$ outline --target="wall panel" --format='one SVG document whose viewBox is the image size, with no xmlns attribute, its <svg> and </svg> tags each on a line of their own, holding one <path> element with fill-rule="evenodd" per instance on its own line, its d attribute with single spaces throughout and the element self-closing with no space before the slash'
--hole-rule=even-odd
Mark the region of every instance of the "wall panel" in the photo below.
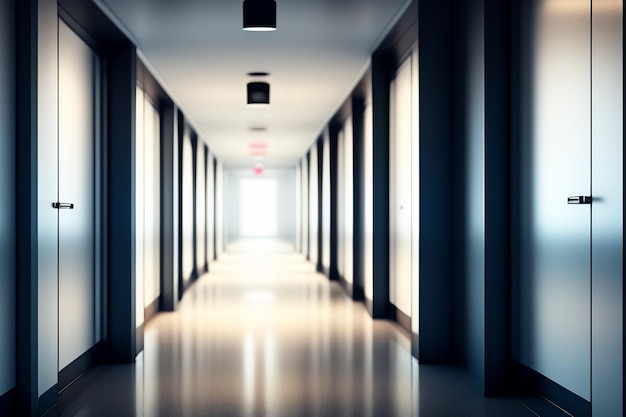
<svg viewBox="0 0 626 417">
<path fill-rule="evenodd" d="M 592 5 L 592 131 L 592 193 L 594 197 L 592 213 L 592 290 L 592 406 L 593 416 L 611 416 L 624 415 L 624 286 L 623 282 L 624 266 L 623 262 L 624 246 L 624 126 L 623 2 L 619 0 L 593 0 Z"/>
<path fill-rule="evenodd" d="M 58 185 L 57 181 L 58 163 L 56 158 L 38 157 L 37 193 L 38 299 L 38 396 L 42 395 L 57 384 L 58 380 L 58 250 L 58 213 L 51 208 L 51 202 L 58 200 Z M 58 15 L 56 2 L 46 1 L 39 4 L 37 30 L 39 47 L 38 58 L 37 109 L 37 155 L 56 155 L 58 147 L 58 86 L 57 82 L 58 55 Z"/>
<path fill-rule="evenodd" d="M 337 187 L 337 271 L 340 279 L 345 280 L 345 227 L 345 154 L 345 141 L 343 129 L 337 133 L 337 180 L 336 178 Z"/>
<path fill-rule="evenodd" d="M 196 240 L 196 268 L 199 274 L 203 273 L 206 263 L 206 182 L 205 159 L 205 146 L 202 140 L 198 140 L 198 145 L 196 161 Z"/>
<path fill-rule="evenodd" d="M 344 278 L 347 283 L 353 284 L 354 280 L 354 203 L 353 152 L 353 138 L 352 117 L 350 117 L 344 122 L 343 135 L 343 192 L 339 195 L 343 200 L 343 250 Z"/>
<path fill-rule="evenodd" d="M 321 215 L 322 223 L 322 265 L 326 273 L 329 273 L 330 269 L 331 255 L 331 189 L 330 166 L 331 152 L 329 132 L 327 127 L 324 133 L 322 159 L 322 217 Z"/>
<path fill-rule="evenodd" d="M 145 283 L 145 261 L 146 257 L 145 250 L 145 214 L 146 210 L 145 197 L 145 178 L 146 174 L 145 161 L 145 109 L 146 103 L 144 91 L 137 85 L 136 92 L 136 136 L 135 159 L 135 274 L 136 286 L 135 323 L 138 328 L 144 323 L 144 315 L 145 299 L 144 295 Z"/>
<path fill-rule="evenodd" d="M 215 229 L 216 237 L 216 252 L 217 258 L 223 252 L 224 248 L 224 176 L 224 169 L 223 165 L 220 161 L 216 161 L 216 168 L 216 219 Z"/>
<path fill-rule="evenodd" d="M 310 149 L 309 172 L 309 259 L 314 265 L 318 265 L 319 255 L 318 244 L 319 234 L 318 230 L 319 226 L 318 187 L 318 157 L 317 144 L 315 143 Z"/>
<path fill-rule="evenodd" d="M 411 55 L 398 69 L 390 89 L 390 197 L 389 201 L 390 205 L 390 283 L 389 300 L 395 307 L 408 316 L 411 317 L 412 237 L 412 136 L 413 132 L 412 125 L 413 120 L 412 105 L 412 68 Z"/>
<path fill-rule="evenodd" d="M 143 177 L 144 181 L 143 189 L 144 193 L 144 211 L 143 215 L 144 229 L 144 306 L 148 307 L 160 296 L 160 246 L 161 232 L 160 221 L 161 217 L 160 208 L 160 145 L 161 137 L 159 112 L 146 94 L 144 101 L 144 124 L 143 133 L 144 173 Z M 137 143 L 139 148 L 140 139 L 138 135 Z"/>
<path fill-rule="evenodd" d="M 183 240 L 182 260 L 183 284 L 188 284 L 194 270 L 194 194 L 194 190 L 193 186 L 194 182 L 194 171 L 193 152 L 190 129 L 185 127 L 182 148 L 182 171 L 183 175 L 182 182 L 182 242 Z"/>
<path fill-rule="evenodd" d="M 301 233 L 302 237 L 302 252 L 308 260 L 310 254 L 309 241 L 309 226 L 310 222 L 309 213 L 310 201 L 309 176 L 309 165 L 307 155 L 301 159 L 302 175 L 302 201 L 301 205 L 302 211 L 302 221 L 301 225 L 302 229 Z"/>
<path fill-rule="evenodd" d="M 206 209 L 207 219 L 207 255 L 209 263 L 213 261 L 215 257 L 215 172 L 214 174 L 215 164 L 214 156 L 211 150 L 208 151 L 207 168 L 207 205 Z"/>
<path fill-rule="evenodd" d="M 591 42 L 590 25 L 591 2 L 562 2 L 558 0 L 537 0 L 522 4 L 520 79 L 520 135 L 519 142 L 521 158 L 519 208 L 520 251 L 518 263 L 513 269 L 519 273 L 514 284 L 513 358 L 538 372 L 586 400 L 591 400 L 591 369 L 590 238 L 591 218 L 590 205 L 567 205 L 568 196 L 591 195 L 590 153 L 591 69 L 590 54 Z"/>
<path fill-rule="evenodd" d="M 366 104 L 364 112 L 363 162 L 363 169 L 364 175 L 362 184 L 364 205 L 363 212 L 363 273 L 364 291 L 366 300 L 372 300 L 374 296 L 373 255 L 373 184 L 373 112 L 371 98 Z"/>
<path fill-rule="evenodd" d="M 14 64 L 15 60 L 15 13 L 13 1 L 1 1 L 0 6 L 0 90 L 4 93 L 0 94 L 0 198 L 4 201 L 13 201 L 15 193 L 15 72 Z M 16 312 L 15 295 L 16 291 L 15 272 L 15 209 L 13 204 L 3 204 L 0 208 L 0 397 L 16 385 Z"/>
</svg>

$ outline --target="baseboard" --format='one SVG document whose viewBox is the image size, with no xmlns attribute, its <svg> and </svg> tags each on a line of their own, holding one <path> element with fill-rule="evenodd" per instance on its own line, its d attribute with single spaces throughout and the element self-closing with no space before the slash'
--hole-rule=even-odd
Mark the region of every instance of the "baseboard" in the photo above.
<svg viewBox="0 0 626 417">
<path fill-rule="evenodd" d="M 73 401 L 94 381 L 98 374 L 92 371 L 104 360 L 104 343 L 101 341 L 95 345 L 90 349 L 59 372 L 58 397 L 59 409 L 62 410 Z"/>
<path fill-rule="evenodd" d="M 373 316 L 374 318 L 374 311 L 373 300 L 369 299 L 370 298 L 365 297 L 364 302 L 366 309 L 372 318 Z"/>
<path fill-rule="evenodd" d="M 159 310 L 159 298 L 156 298 L 153 302 L 144 309 L 144 325 L 147 323 L 158 314 Z"/>
<path fill-rule="evenodd" d="M 352 298 L 353 298 L 353 286 L 352 284 L 347 282 L 343 276 L 340 276 L 339 282 L 344 289 L 347 294 Z"/>
<path fill-rule="evenodd" d="M 353 285 L 353 289 L 352 296 L 354 301 L 359 301 L 363 302 L 365 299 L 365 293 L 363 288 L 356 284 Z"/>
<path fill-rule="evenodd" d="M 591 403 L 563 387 L 534 370 L 518 362 L 513 360 L 511 368 L 512 370 L 512 386 L 515 393 L 519 395 L 526 395 L 530 397 L 523 402 L 528 408 L 535 412 L 542 412 L 545 416 L 546 410 L 534 410 L 539 407 L 546 407 L 545 402 L 538 402 L 531 396 L 538 396 L 546 400 L 550 403 L 575 417 L 591 416 Z"/>
<path fill-rule="evenodd" d="M 0 416 L 9 416 L 17 414 L 16 405 L 17 395 L 17 391 L 15 387 L 4 394 L 0 395 Z"/>
<path fill-rule="evenodd" d="M 137 355 L 144 350 L 144 326 L 143 322 L 142 324 L 136 327 L 136 350 L 135 354 Z"/>
<path fill-rule="evenodd" d="M 412 332 L 411 333 L 411 353 L 414 358 L 419 361 L 419 334 Z"/>
<path fill-rule="evenodd" d="M 56 384 L 49 389 L 43 394 L 39 397 L 38 406 L 38 416 L 53 416 L 58 415 L 59 407 L 59 388 L 58 384 Z"/>
<path fill-rule="evenodd" d="M 410 334 L 412 331 L 411 326 L 412 328 L 411 317 L 406 314 L 399 309 L 393 304 L 389 303 L 389 308 L 388 308 L 390 315 L 390 319 L 395 321 L 406 331 Z"/>
</svg>

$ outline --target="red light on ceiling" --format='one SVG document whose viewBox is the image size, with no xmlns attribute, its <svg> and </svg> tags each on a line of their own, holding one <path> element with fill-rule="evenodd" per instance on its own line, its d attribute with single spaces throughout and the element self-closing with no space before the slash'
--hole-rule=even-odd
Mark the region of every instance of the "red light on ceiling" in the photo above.
<svg viewBox="0 0 626 417">
<path fill-rule="evenodd" d="M 253 173 L 258 176 L 262 175 L 264 170 L 264 167 L 261 165 L 255 165 L 253 168 Z"/>
<path fill-rule="evenodd" d="M 249 152 L 250 156 L 255 157 L 262 157 L 267 155 L 267 152 L 268 144 L 264 142 L 253 142 L 249 144 Z"/>
<path fill-rule="evenodd" d="M 268 144 L 265 142 L 251 142 L 249 145 L 249 149 L 266 149 L 268 148 Z"/>
</svg>

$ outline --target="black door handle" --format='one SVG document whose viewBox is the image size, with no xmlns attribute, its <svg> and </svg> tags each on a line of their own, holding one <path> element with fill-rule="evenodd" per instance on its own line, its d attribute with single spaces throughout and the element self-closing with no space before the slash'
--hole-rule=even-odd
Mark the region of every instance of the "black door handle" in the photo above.
<svg viewBox="0 0 626 417">
<path fill-rule="evenodd" d="M 74 204 L 72 203 L 67 203 L 53 202 L 52 205 L 53 208 L 58 209 L 74 209 Z"/>
<path fill-rule="evenodd" d="M 592 202 L 592 197 L 590 196 L 570 196 L 572 197 L 568 197 L 568 204 L 591 204 Z"/>
</svg>

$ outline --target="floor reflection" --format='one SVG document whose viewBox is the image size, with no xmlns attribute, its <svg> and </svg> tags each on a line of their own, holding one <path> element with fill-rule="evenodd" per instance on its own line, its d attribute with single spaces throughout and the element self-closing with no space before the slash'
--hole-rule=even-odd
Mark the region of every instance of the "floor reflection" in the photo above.
<svg viewBox="0 0 626 417">
<path fill-rule="evenodd" d="M 411 356 L 408 337 L 392 322 L 371 320 L 361 304 L 352 302 L 338 285 L 315 273 L 312 265 L 286 245 L 266 242 L 241 242 L 211 266 L 211 273 L 201 278 L 185 296 L 177 312 L 160 314 L 146 326 L 144 351 L 133 365 L 105 366 L 99 379 L 60 415 L 67 416 L 374 416 L 534 416 L 515 400 L 485 400 L 475 391 L 469 377 L 456 368 L 418 366 Z"/>
</svg>

